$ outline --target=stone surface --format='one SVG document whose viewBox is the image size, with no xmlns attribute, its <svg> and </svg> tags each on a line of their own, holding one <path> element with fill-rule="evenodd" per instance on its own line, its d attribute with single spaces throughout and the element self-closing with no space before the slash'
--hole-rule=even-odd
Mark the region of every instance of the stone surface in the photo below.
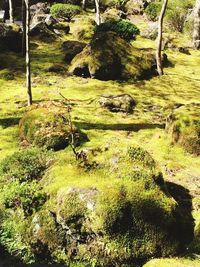
<svg viewBox="0 0 200 267">
<path fill-rule="evenodd" d="M 103 107 L 107 108 L 109 111 L 114 112 L 122 112 L 131 113 L 133 110 L 136 104 L 136 103 L 132 97 L 130 95 L 126 94 L 122 94 L 120 95 L 113 96 L 107 95 L 109 96 L 103 95 L 99 100 L 99 104 Z"/>
</svg>

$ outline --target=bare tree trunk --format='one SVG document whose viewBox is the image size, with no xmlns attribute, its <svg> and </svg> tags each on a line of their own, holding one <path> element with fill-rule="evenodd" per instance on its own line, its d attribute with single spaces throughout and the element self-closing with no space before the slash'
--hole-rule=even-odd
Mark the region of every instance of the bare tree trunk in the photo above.
<svg viewBox="0 0 200 267">
<path fill-rule="evenodd" d="M 22 56 L 25 56 L 26 52 L 26 13 L 24 0 L 22 0 L 21 12 L 22 20 Z"/>
<path fill-rule="evenodd" d="M 97 25 L 100 25 L 101 23 L 100 9 L 99 0 L 95 0 L 96 14 L 96 21 Z"/>
<path fill-rule="evenodd" d="M 167 8 L 168 0 L 164 0 L 163 3 L 161 11 L 158 22 L 158 39 L 156 55 L 157 69 L 158 73 L 160 76 L 164 74 L 163 72 L 162 61 L 162 41 L 163 25 L 163 21 L 165 13 Z"/>
<path fill-rule="evenodd" d="M 12 0 L 9 0 L 9 17 L 11 25 L 13 22 L 14 24 L 13 10 Z"/>
<path fill-rule="evenodd" d="M 194 48 L 199 49 L 200 49 L 200 0 L 196 0 L 196 2 L 194 10 L 194 22 L 193 39 L 193 44 Z"/>
<path fill-rule="evenodd" d="M 32 105 L 32 99 L 31 82 L 31 77 L 30 60 L 30 9 L 29 0 L 25 0 L 26 10 L 26 83 L 28 99 L 28 106 Z"/>
<path fill-rule="evenodd" d="M 85 10 L 86 10 L 86 0 L 83 0 L 82 3 L 82 9 Z"/>
</svg>

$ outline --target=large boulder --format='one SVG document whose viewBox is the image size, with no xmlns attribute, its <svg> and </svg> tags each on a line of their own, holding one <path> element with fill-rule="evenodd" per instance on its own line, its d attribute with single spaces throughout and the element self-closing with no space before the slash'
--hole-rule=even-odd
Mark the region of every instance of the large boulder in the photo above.
<svg viewBox="0 0 200 267">
<path fill-rule="evenodd" d="M 30 33 L 31 36 L 35 36 L 38 37 L 44 41 L 51 41 L 55 39 L 56 38 L 56 34 L 50 29 L 48 27 L 44 21 L 40 21 L 40 22 L 33 24 L 31 24 Z"/>
<path fill-rule="evenodd" d="M 107 108 L 109 111 L 114 112 L 120 112 L 131 113 L 133 110 L 136 104 L 136 103 L 132 97 L 128 94 L 120 94 L 122 95 L 117 95 L 113 96 L 109 95 L 105 95 L 101 96 L 99 100 L 99 104 L 103 107 Z"/>
<path fill-rule="evenodd" d="M 183 105 L 178 108 L 174 109 L 174 111 L 168 116 L 166 125 L 166 129 L 170 136 L 173 144 L 177 143 L 184 147 L 187 152 L 192 153 L 196 155 L 200 155 L 200 104 L 198 103 L 191 103 L 193 104 Z"/>
<path fill-rule="evenodd" d="M 1 23 L 0 26 L 0 49 L 3 50 L 10 50 L 16 52 L 21 52 L 22 50 L 22 34 L 21 30 L 19 26 L 14 24 L 10 25 L 8 25 Z"/>
<path fill-rule="evenodd" d="M 38 3 L 37 3 L 33 5 L 30 6 L 30 12 L 32 20 L 34 19 L 34 17 L 40 14 L 40 15 L 49 14 L 50 12 L 50 4 L 46 2 L 44 3 L 40 2 Z"/>
<path fill-rule="evenodd" d="M 74 57 L 82 51 L 86 45 L 85 43 L 77 41 L 73 41 L 67 40 L 69 41 L 64 41 L 61 47 L 61 48 L 64 52 L 65 53 L 65 57 L 64 59 L 66 63 L 70 63 Z"/>
<path fill-rule="evenodd" d="M 67 111 L 63 109 L 54 107 L 53 105 L 49 107 L 41 107 L 35 108 L 25 113 L 19 123 L 19 133 L 21 141 L 26 141 L 27 143 L 35 145 L 41 147 L 45 147 L 48 149 L 52 149 L 57 150 L 62 149 L 66 147 L 70 144 L 77 146 L 82 142 L 87 140 L 86 136 L 77 129 L 74 124 L 70 125 L 66 115 Z"/>
<path fill-rule="evenodd" d="M 181 205 L 179 198 L 171 195 L 155 161 L 148 152 L 139 147 L 128 147 L 117 140 L 110 140 L 109 145 L 102 147 L 104 155 L 96 157 L 100 163 L 97 169 L 85 172 L 77 168 L 76 164 L 68 157 L 62 161 L 68 168 L 61 168 L 55 163 L 52 170 L 41 180 L 39 184 L 47 186 L 41 190 L 49 193 L 49 197 L 42 207 L 38 206 L 33 214 L 25 216 L 18 201 L 12 201 L 17 207 L 16 211 L 11 207 L 6 212 L 7 217 L 3 216 L 2 229 L 5 233 L 9 222 L 10 235 L 4 239 L 10 242 L 21 242 L 17 247 L 9 247 L 11 252 L 18 250 L 21 252 L 21 243 L 23 244 L 23 253 L 28 261 L 33 259 L 37 262 L 61 262 L 66 265 L 70 262 L 78 266 L 91 266 L 91 260 L 95 259 L 95 266 L 131 266 L 135 261 L 146 260 L 150 258 L 172 256 L 183 252 L 193 237 L 193 222 L 190 207 Z M 5 197 L 13 199 L 13 190 L 8 191 L 9 181 Z M 30 157 L 23 157 L 24 165 Z M 27 193 L 31 197 L 31 191 L 27 189 Z M 61 179 L 62 183 L 58 183 L 57 179 Z M 59 152 L 56 159 L 59 160 Z M 15 164 L 17 176 L 17 164 Z M 13 179 L 11 167 L 11 179 Z M 67 173 L 61 173 L 65 169 Z M 33 204 L 37 200 L 33 198 Z M 59 176 L 55 178 L 56 172 Z M 87 180 L 82 178 L 88 176 Z M 34 125 L 38 123 L 34 120 Z M 30 166 L 26 167 L 27 171 Z"/>
<path fill-rule="evenodd" d="M 60 35 L 60 32 L 56 32 L 58 31 L 54 29 L 58 23 L 58 21 L 53 17 L 49 14 L 50 10 L 50 5 L 47 3 L 40 3 L 40 2 L 36 4 L 31 6 L 30 9 L 31 15 L 31 19 L 30 32 L 31 36 L 36 36 L 40 38 L 44 41 L 51 41 L 55 39 L 56 38 L 56 34 Z"/>
<path fill-rule="evenodd" d="M 95 34 L 93 38 L 89 44 L 84 48 L 82 52 L 75 57 L 72 61 L 69 70 L 71 73 L 78 76 L 96 78 L 102 80 L 115 80 L 138 79 L 148 75 L 152 75 L 155 71 L 155 58 L 153 54 L 149 52 L 136 49 L 129 43 L 119 37 L 116 33 L 112 32 L 100 32 Z"/>
</svg>

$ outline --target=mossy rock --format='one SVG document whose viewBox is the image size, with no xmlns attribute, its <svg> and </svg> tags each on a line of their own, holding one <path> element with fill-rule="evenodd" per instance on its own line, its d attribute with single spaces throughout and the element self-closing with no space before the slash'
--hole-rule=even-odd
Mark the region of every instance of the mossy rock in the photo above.
<svg viewBox="0 0 200 267">
<path fill-rule="evenodd" d="M 62 50 L 64 51 L 65 55 L 64 61 L 67 63 L 70 63 L 74 57 L 82 51 L 86 45 L 85 43 L 77 41 L 73 41 L 67 40 L 69 41 L 64 41 L 61 47 Z"/>
<path fill-rule="evenodd" d="M 133 48 L 133 46 L 118 36 L 113 32 L 100 32 L 95 34 L 93 38 L 89 44 L 84 48 L 82 52 L 75 57 L 72 61 L 70 66 L 69 71 L 75 75 L 85 77 L 89 77 L 98 79 L 103 80 L 114 80 L 141 79 L 145 76 L 146 77 L 155 73 L 155 59 L 153 53 L 140 50 Z"/>
<path fill-rule="evenodd" d="M 56 221 L 53 213 L 47 210 L 42 210 L 35 214 L 30 225 L 29 232 L 29 236 L 25 238 L 27 242 L 31 248 L 31 250 L 37 260 L 47 260 L 51 259 L 52 255 L 52 253 L 64 244 L 64 235 L 61 228 L 59 228 Z"/>
<path fill-rule="evenodd" d="M 193 223 L 175 200 L 169 193 L 167 189 L 161 173 L 155 161 L 148 152 L 139 147 L 131 147 L 127 148 L 121 148 L 110 154 L 105 163 L 100 166 L 97 172 L 103 179 L 103 183 L 94 188 L 94 180 L 85 187 L 61 187 L 56 196 L 50 199 L 49 205 L 45 205 L 38 211 L 29 218 L 29 227 L 25 230 L 29 233 L 22 237 L 20 231 L 18 233 L 25 244 L 24 252 L 28 254 L 31 250 L 32 255 L 35 260 L 64 262 L 66 265 L 70 260 L 75 266 L 82 263 L 82 266 L 91 266 L 91 259 L 96 261 L 97 266 L 130 266 L 136 260 L 142 260 L 156 256 L 172 256 L 183 251 L 192 238 Z M 105 178 L 109 175 L 109 179 Z"/>
<path fill-rule="evenodd" d="M 0 23 L 0 49 L 3 50 L 8 50 L 16 52 L 21 52 L 22 48 L 22 43 L 21 39 L 22 37 L 22 32 L 20 27 L 16 24 L 7 25 L 3 23 Z"/>
<path fill-rule="evenodd" d="M 166 130 L 169 134 L 171 138 L 173 144 L 177 143 L 183 146 L 186 151 L 195 155 L 200 155 L 200 104 L 198 103 L 190 103 L 192 104 L 184 105 L 176 109 L 169 115 L 167 119 Z"/>
<path fill-rule="evenodd" d="M 79 145 L 83 141 L 87 140 L 86 136 L 77 129 L 74 125 L 70 126 L 67 117 L 67 111 L 63 109 L 57 108 L 52 106 L 48 108 L 44 107 L 36 108 L 31 110 L 24 114 L 22 118 L 19 123 L 19 133 L 21 141 L 25 140 L 29 143 L 41 147 L 45 147 L 48 149 L 52 149 L 56 150 L 63 149 L 69 145 L 71 141 L 71 136 L 73 133 L 74 139 L 74 144 Z"/>
<path fill-rule="evenodd" d="M 120 95 L 114 95 L 116 96 L 108 95 L 102 95 L 98 101 L 101 106 L 108 109 L 109 111 L 114 112 L 119 112 L 132 113 L 134 108 L 135 108 L 136 104 L 135 100 L 128 94 L 122 94 Z"/>
<path fill-rule="evenodd" d="M 54 29 L 62 31 L 66 34 L 68 34 L 70 31 L 70 27 L 68 22 L 61 22 L 63 21 L 56 23 L 53 27 Z"/>
<path fill-rule="evenodd" d="M 62 65 L 57 63 L 52 65 L 47 69 L 48 72 L 59 73 L 65 73 L 66 72 L 66 68 Z"/>
</svg>

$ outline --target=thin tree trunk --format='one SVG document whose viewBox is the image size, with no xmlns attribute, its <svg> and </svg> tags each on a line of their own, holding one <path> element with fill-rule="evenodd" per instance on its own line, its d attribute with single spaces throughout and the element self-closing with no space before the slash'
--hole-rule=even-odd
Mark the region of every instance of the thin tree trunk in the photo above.
<svg viewBox="0 0 200 267">
<path fill-rule="evenodd" d="M 82 9 L 85 10 L 86 10 L 86 0 L 83 0 L 82 3 Z"/>
<path fill-rule="evenodd" d="M 99 0 L 95 0 L 96 14 L 96 21 L 97 25 L 100 25 L 101 21 L 100 10 Z"/>
<path fill-rule="evenodd" d="M 30 9 L 29 0 L 25 0 L 26 8 L 26 83 L 28 99 L 28 106 L 32 105 L 32 99 L 31 82 L 31 77 L 30 60 L 30 37 L 29 39 L 30 31 Z"/>
<path fill-rule="evenodd" d="M 194 10 L 194 22 L 193 39 L 193 45 L 195 49 L 200 49 L 200 0 L 196 0 L 196 2 Z"/>
<path fill-rule="evenodd" d="M 22 56 L 25 56 L 26 52 L 26 13 L 24 0 L 22 0 L 21 12 L 22 22 Z"/>
<path fill-rule="evenodd" d="M 9 19 L 11 24 L 14 23 L 13 10 L 12 0 L 9 0 Z"/>
<path fill-rule="evenodd" d="M 157 69 L 158 73 L 160 76 L 164 74 L 163 72 L 162 59 L 162 42 L 163 26 L 163 21 L 165 13 L 167 8 L 168 0 L 164 0 L 163 3 L 161 11 L 158 22 L 158 39 L 156 55 Z"/>
</svg>

